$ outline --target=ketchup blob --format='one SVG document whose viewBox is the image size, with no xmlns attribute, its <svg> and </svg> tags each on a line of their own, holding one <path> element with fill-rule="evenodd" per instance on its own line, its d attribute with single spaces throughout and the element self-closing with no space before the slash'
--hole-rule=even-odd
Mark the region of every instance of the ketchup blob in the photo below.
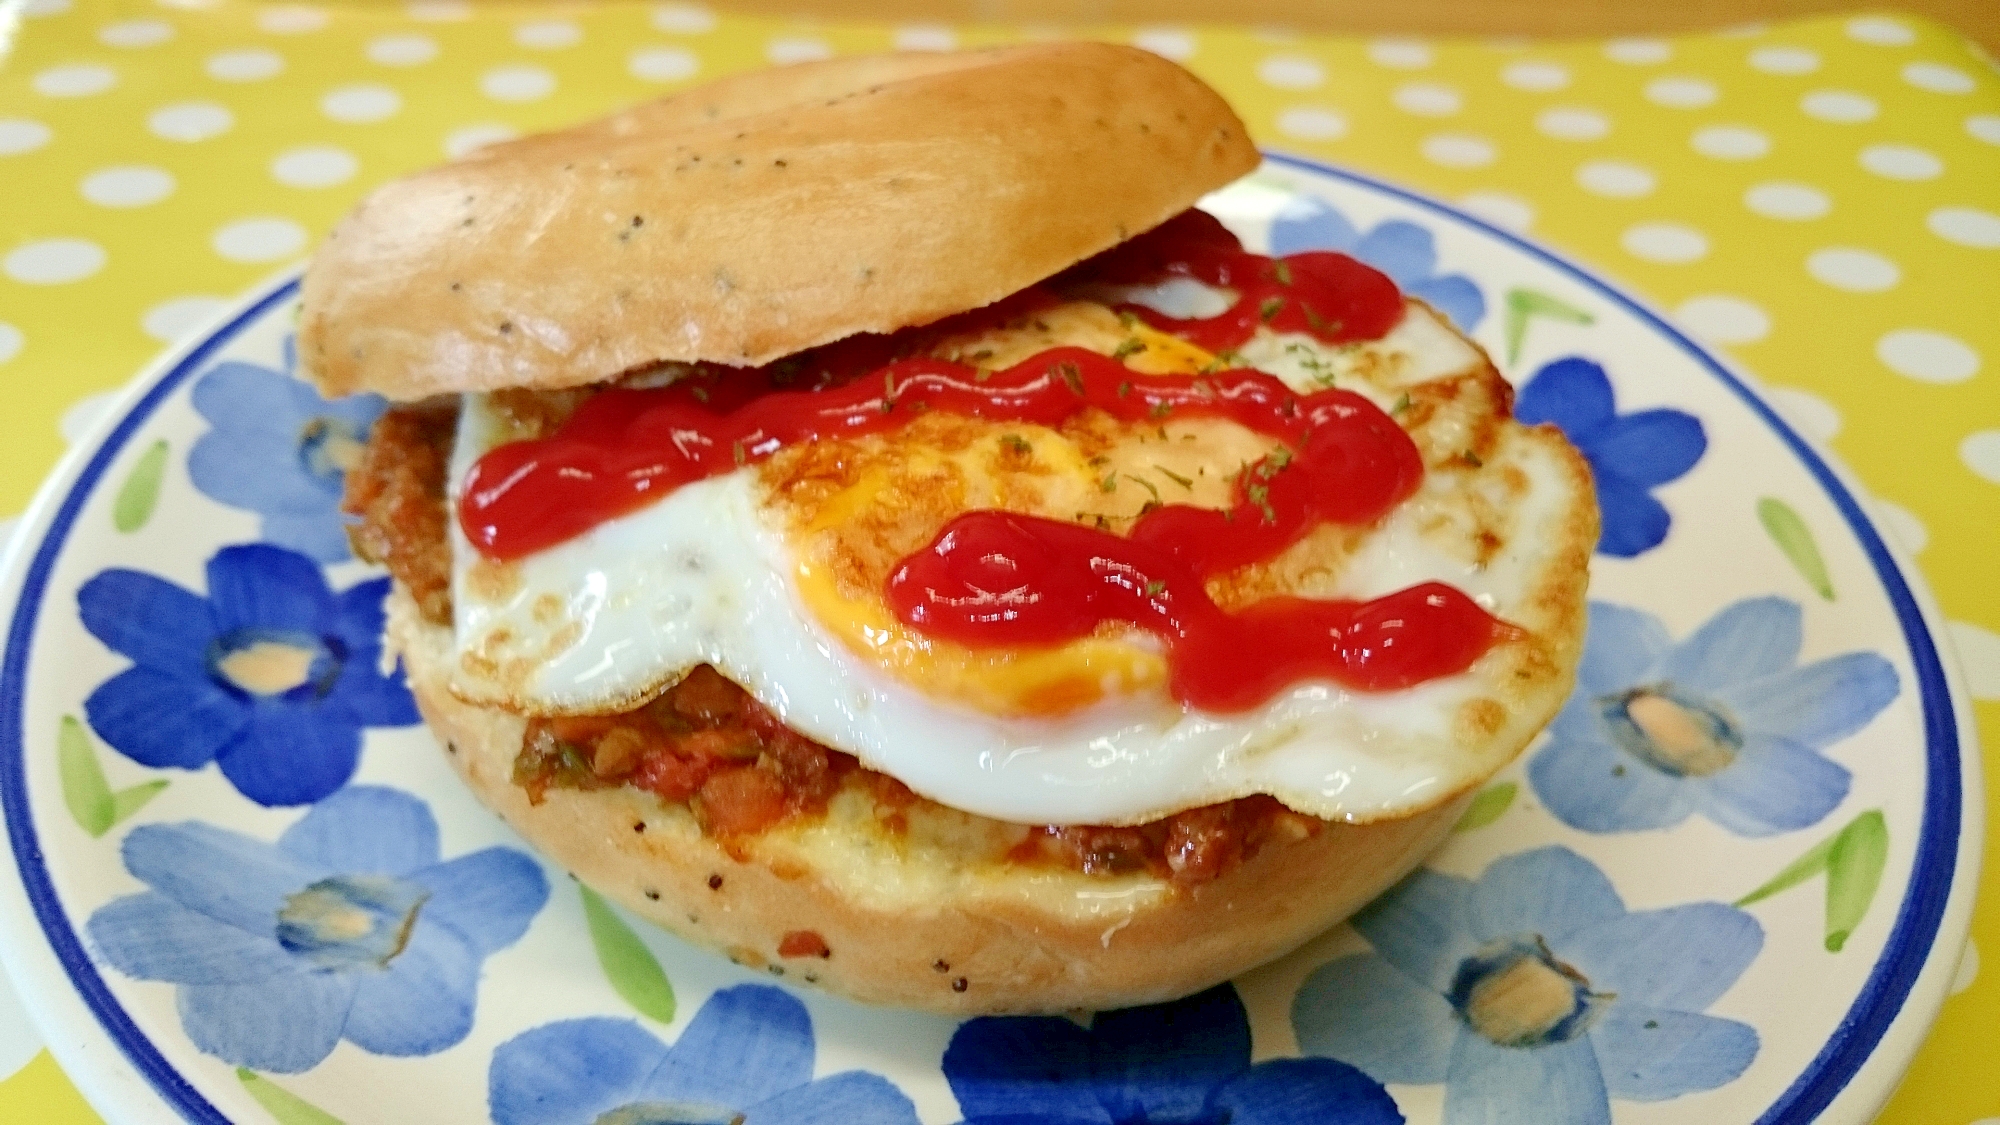
<svg viewBox="0 0 2000 1125">
<path fill-rule="evenodd" d="M 1466 595 L 1442 583 L 1425 583 L 1369 601 L 1269 598 L 1231 615 L 1215 605 L 1194 567 L 1157 545 L 1062 521 L 1002 512 L 974 511 L 955 517 L 926 548 L 904 559 L 891 574 L 887 590 L 889 605 L 901 620 L 934 637 L 974 647 L 1052 646 L 1089 636 L 1102 622 L 1121 621 L 1152 632 L 1166 643 L 1172 695 L 1182 703 L 1213 712 L 1246 711 L 1302 679 L 1327 679 L 1364 691 L 1392 690 L 1462 671 L 1490 647 L 1503 627 Z"/>
<path fill-rule="evenodd" d="M 1146 285 L 1180 276 L 1234 292 L 1237 298 L 1228 310 L 1211 318 L 1177 319 L 1141 305 L 1124 306 L 1151 324 L 1218 355 L 1244 345 L 1261 326 L 1282 333 L 1304 333 L 1334 345 L 1378 339 L 1392 329 L 1403 315 L 1404 299 L 1392 279 L 1343 253 L 1312 251 L 1274 258 L 1245 251 L 1238 240 L 1213 216 L 1192 208 L 1146 233 L 1074 267 L 1067 280 L 1112 285 Z"/>
<path fill-rule="evenodd" d="M 1161 421 L 1178 416 L 1222 417 L 1299 447 L 1245 470 L 1237 507 L 1226 513 L 1176 506 L 1154 510 L 1134 532 L 1186 553 L 1207 574 L 1275 553 L 1323 519 L 1370 522 L 1414 490 L 1422 476 L 1422 463 L 1412 441 L 1385 413 L 1358 394 L 1334 388 L 1300 396 L 1271 375 L 1242 369 L 1199 378 L 1135 373 L 1115 360 L 1081 348 L 1062 346 L 991 374 L 945 360 L 924 358 L 896 361 L 869 376 L 823 390 L 770 392 L 746 375 L 648 390 L 610 390 L 594 396 L 550 437 L 498 446 L 479 459 L 465 480 L 459 507 L 460 526 L 476 550 L 493 559 L 512 559 L 542 550 L 661 497 L 677 486 L 733 470 L 796 443 L 894 430 L 928 409 L 989 420 L 1057 425 L 1088 407 L 1127 421 Z"/>
</svg>

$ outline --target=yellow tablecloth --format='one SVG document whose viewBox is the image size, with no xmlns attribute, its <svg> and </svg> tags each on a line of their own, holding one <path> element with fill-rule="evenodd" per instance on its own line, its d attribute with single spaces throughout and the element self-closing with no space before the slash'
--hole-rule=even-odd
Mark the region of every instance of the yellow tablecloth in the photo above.
<svg viewBox="0 0 2000 1125">
<path fill-rule="evenodd" d="M 1698 37 L 1577 43 L 1345 40 L 1231 28 L 1092 28 L 1073 33 L 1129 40 L 1183 61 L 1225 92 L 1263 143 L 1344 163 L 1437 195 L 1569 253 L 1637 291 L 1773 387 L 1786 413 L 1858 471 L 1885 527 L 1915 555 L 1947 614 L 1989 748 L 1988 791 L 2000 793 L 2000 280 L 2000 76 L 1978 50 L 1942 27 L 1887 13 L 1780 25 Z M 0 371 L 9 399 L 0 451 L 0 517 L 19 512 L 72 436 L 149 357 L 306 250 L 368 186 L 488 140 L 564 123 L 732 70 L 844 52 L 982 44 L 1057 32 L 1033 29 L 808 25 L 721 15 L 691 4 L 512 4 L 480 10 L 454 0 L 343 8 L 201 0 L 31 0 L 20 23 L 0 14 Z M 1981 973 L 1977 950 L 2000 950 L 2000 850 L 1989 846 L 1982 900 L 1953 998 L 1883 1121 L 1899 1125 L 1992 1125 L 2000 1116 L 1993 1029 L 2000 1026 L 2000 965 Z M 95 1120 L 52 1061 L 18 1034 L 0 1086 L 0 1120 L 61 1124 Z"/>
</svg>

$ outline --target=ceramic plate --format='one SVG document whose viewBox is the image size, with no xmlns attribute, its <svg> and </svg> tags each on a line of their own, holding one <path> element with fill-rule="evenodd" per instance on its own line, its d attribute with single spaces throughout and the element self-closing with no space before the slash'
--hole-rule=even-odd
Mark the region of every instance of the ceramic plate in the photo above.
<svg viewBox="0 0 2000 1125">
<path fill-rule="evenodd" d="M 453 780 L 378 644 L 384 578 L 348 557 L 334 507 L 343 468 L 382 404 L 324 400 L 290 375 L 296 283 L 279 283 L 137 385 L 104 429 L 65 463 L 26 521 L 4 578 L 12 607 L 0 686 L 0 787 L 17 875 L 0 916 L 9 966 L 65 1068 L 112 1121 L 730 1122 L 1533 1122 L 1864 1121 L 1886 1097 L 1936 1010 L 1963 943 L 1980 834 L 1975 755 L 1963 696 L 1939 658 L 1936 612 L 1852 485 L 1735 375 L 1655 315 L 1579 268 L 1472 218 L 1351 174 L 1278 158 L 1208 203 L 1256 244 L 1344 250 L 1373 263 L 1476 335 L 1516 385 L 1519 414 L 1563 427 L 1597 470 L 1604 520 L 1579 692 L 1531 750 L 1480 793 L 1444 849 L 1352 923 L 1231 984 L 1160 1008 L 1059 1019 L 949 1019 L 862 1008 L 729 963 L 627 919 L 536 859 Z"/>
</svg>

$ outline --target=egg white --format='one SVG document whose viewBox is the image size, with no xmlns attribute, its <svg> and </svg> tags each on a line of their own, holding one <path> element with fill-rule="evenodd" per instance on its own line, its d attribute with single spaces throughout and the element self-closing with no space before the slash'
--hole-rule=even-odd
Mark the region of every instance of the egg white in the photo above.
<svg viewBox="0 0 2000 1125">
<path fill-rule="evenodd" d="M 1059 719 L 1001 718 L 930 698 L 852 653 L 804 606 L 793 581 L 797 562 L 761 494 L 754 467 L 680 488 L 660 501 L 495 571 L 453 528 L 456 645 L 452 689 L 465 699 L 539 713 L 601 714 L 633 706 L 699 663 L 710 663 L 807 736 L 850 753 L 944 805 L 997 819 L 1029 823 L 1138 823 L 1182 809 L 1262 792 L 1312 815 L 1363 822 L 1425 808 L 1475 782 L 1497 764 L 1466 753 L 1451 724 L 1459 706 L 1486 689 L 1472 672 L 1393 692 L 1357 693 L 1330 683 L 1302 683 L 1248 712 L 1223 716 L 1195 712 L 1157 697 L 1113 701 Z M 1531 444 L 1515 459 L 1532 484 L 1500 556 L 1474 566 L 1426 538 L 1457 501 L 1436 477 L 1385 520 L 1319 596 L 1368 599 L 1434 579 L 1455 586 L 1503 618 L 1529 588 L 1539 560 L 1532 548 L 1566 518 L 1560 463 Z M 1318 389 L 1327 377 L 1386 401 L 1397 385 L 1423 382 L 1480 363 L 1478 353 L 1414 304 L 1402 323 L 1382 341 L 1331 349 L 1308 337 L 1261 334 L 1241 355 L 1302 391 Z M 452 471 L 453 486 L 505 431 L 487 399 L 466 396 Z M 1365 363 L 1388 365 L 1391 378 L 1366 384 L 1341 376 Z"/>
</svg>

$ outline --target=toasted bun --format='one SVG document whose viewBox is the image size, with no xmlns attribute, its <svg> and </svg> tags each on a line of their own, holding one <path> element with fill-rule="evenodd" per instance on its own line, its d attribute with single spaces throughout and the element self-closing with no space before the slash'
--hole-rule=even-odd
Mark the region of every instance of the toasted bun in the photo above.
<svg viewBox="0 0 2000 1125">
<path fill-rule="evenodd" d="M 1050 43 L 957 54 L 913 54 L 841 59 L 732 77 L 566 131 L 504 143 L 378 189 L 335 229 L 306 272 L 299 342 L 301 368 L 331 395 L 370 390 L 398 400 L 515 386 L 551 389 L 587 384 L 665 360 L 754 365 L 860 332 L 888 332 L 988 304 L 1161 222 L 1254 167 L 1258 158 L 1240 121 L 1216 93 L 1180 67 L 1142 50 L 1099 43 Z"/>
<path fill-rule="evenodd" d="M 995 861 L 997 844 L 1019 829 L 923 803 L 897 833 L 885 830 L 868 796 L 852 786 L 834 798 L 825 817 L 792 822 L 726 848 L 703 834 L 689 810 L 628 787 L 589 791 L 552 789 L 538 806 L 510 779 L 525 727 L 512 713 L 466 704 L 446 689 L 449 631 L 423 621 L 400 586 L 390 601 L 390 639 L 403 655 L 411 688 L 432 730 L 473 792 L 541 851 L 594 889 L 678 935 L 724 952 L 737 962 L 815 984 L 865 1002 L 962 1015 L 1060 1012 L 1153 1003 L 1199 991 L 1285 953 L 1338 922 L 1408 872 L 1448 831 L 1465 806 L 1463 798 L 1409 817 L 1362 826 L 1329 825 L 1312 835 L 1274 844 L 1212 882 L 1182 892 L 1149 875 L 1097 876 Z M 781 954 L 788 935 L 815 934 L 825 953 Z"/>
</svg>

